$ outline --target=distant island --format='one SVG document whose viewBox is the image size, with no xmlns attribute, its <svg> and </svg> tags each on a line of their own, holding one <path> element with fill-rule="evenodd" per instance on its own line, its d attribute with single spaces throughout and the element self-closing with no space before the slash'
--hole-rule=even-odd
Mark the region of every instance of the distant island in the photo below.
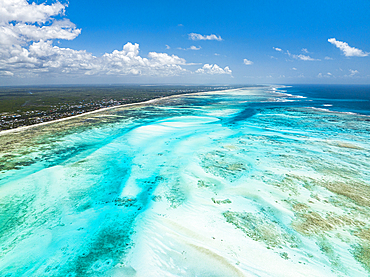
<svg viewBox="0 0 370 277">
<path fill-rule="evenodd" d="M 157 85 L 153 86 L 139 85 L 117 85 L 115 86 L 77 86 L 23 87 L 0 87 L 0 130 L 7 130 L 69 117 L 104 108 L 146 101 L 157 98 L 180 94 L 194 93 L 199 92 L 231 89 L 242 86 L 163 86 Z"/>
</svg>

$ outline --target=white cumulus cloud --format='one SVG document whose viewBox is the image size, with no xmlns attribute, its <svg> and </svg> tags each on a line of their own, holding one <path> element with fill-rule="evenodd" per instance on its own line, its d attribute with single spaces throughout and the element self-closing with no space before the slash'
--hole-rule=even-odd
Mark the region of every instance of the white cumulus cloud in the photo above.
<svg viewBox="0 0 370 277">
<path fill-rule="evenodd" d="M 228 66 L 227 66 L 223 69 L 216 64 L 210 65 L 212 64 L 205 64 L 203 67 L 196 70 L 196 73 L 209 74 L 213 75 L 216 74 L 232 74 L 232 72 Z"/>
<path fill-rule="evenodd" d="M 76 28 L 75 24 L 74 24 L 67 19 L 55 19 L 54 16 L 63 16 L 65 8 L 65 6 L 58 2 L 50 5 L 43 4 L 29 3 L 25 0 L 0 0 L 0 59 L 13 51 L 17 52 L 20 45 L 25 48 L 34 42 L 58 39 L 72 40 L 80 34 L 81 30 Z"/>
<path fill-rule="evenodd" d="M 327 41 L 334 45 L 341 50 L 346 57 L 355 56 L 360 57 L 364 57 L 369 55 L 370 53 L 368 52 L 364 52 L 361 50 L 357 48 L 349 46 L 348 43 L 341 41 L 339 41 L 334 38 L 331 38 Z"/>
<path fill-rule="evenodd" d="M 25 0 L 1 0 L 0 13 L 0 23 L 6 23 L 14 21 L 25 23 L 32 23 L 36 22 L 40 23 L 44 23 L 50 19 L 50 17 L 60 14 L 64 12 L 65 6 L 58 2 L 51 5 L 39 4 L 34 3 L 30 4 Z"/>
<path fill-rule="evenodd" d="M 68 20 L 64 20 L 60 21 L 54 21 L 52 25 L 39 27 L 39 26 L 22 23 L 14 24 L 16 25 L 9 24 L 1 27 L 2 32 L 7 33 L 13 38 L 17 38 L 11 42 L 13 44 L 17 41 L 20 43 L 31 41 L 36 41 L 52 39 L 58 39 L 73 40 L 81 33 L 81 29 L 76 29 L 76 26 Z"/>
<path fill-rule="evenodd" d="M 146 58 L 139 55 L 139 45 L 130 43 L 125 44 L 122 50 L 115 50 L 110 53 L 105 53 L 102 57 L 97 57 L 84 50 L 75 50 L 68 48 L 62 48 L 52 45 L 52 41 L 42 41 L 32 43 L 27 50 L 21 46 L 13 47 L 12 50 L 2 54 L 0 61 L 0 71 L 3 70 L 9 71 L 19 75 L 30 73 L 30 68 L 33 74 L 49 73 L 82 75 L 133 75 L 160 76 L 168 76 L 179 75 L 188 71 L 181 66 L 186 64 L 185 60 L 175 55 L 171 55 L 164 53 L 150 52 Z"/>
<path fill-rule="evenodd" d="M 199 50 L 202 48 L 199 46 L 200 47 L 192 46 L 188 49 L 191 50 Z"/>
<path fill-rule="evenodd" d="M 191 33 L 188 35 L 190 40 L 212 40 L 221 41 L 224 40 L 220 37 L 222 36 L 218 36 L 214 34 L 208 35 L 203 35 L 195 33 Z"/>
<path fill-rule="evenodd" d="M 121 50 L 115 50 L 98 57 L 84 50 L 77 50 L 59 47 L 54 45 L 55 40 L 73 40 L 81 33 L 81 29 L 65 17 L 64 12 L 67 6 L 57 2 L 53 4 L 42 3 L 44 4 L 30 3 L 25 0 L 0 0 L 0 76 L 5 78 L 49 75 L 60 76 L 69 75 L 73 76 L 94 75 L 98 76 L 107 75 L 119 76 L 125 75 L 162 76 L 176 76 L 186 73 L 193 73 L 183 67 L 190 65 L 186 60 L 178 56 L 165 53 L 151 52 L 146 56 L 140 55 L 139 44 L 129 42 L 125 44 Z M 217 65 L 207 65 L 195 71 L 199 73 L 210 74 L 231 74 L 229 67 L 221 68 Z M 211 35 L 205 36 L 194 34 L 197 39 L 210 40 L 222 40 L 220 36 Z M 186 50 L 198 50 L 202 47 L 192 46 Z M 167 49 L 171 48 L 166 44 Z"/>
<path fill-rule="evenodd" d="M 96 57 L 84 50 L 79 51 L 67 48 L 61 48 L 57 46 L 53 46 L 51 41 L 42 41 L 34 42 L 26 49 L 19 46 L 13 48 L 12 53 L 9 53 L 7 59 L 0 60 L 0 68 L 7 68 L 7 71 L 18 73 L 20 75 L 29 74 L 31 68 L 33 74 L 47 73 L 68 74 L 103 75 L 101 74 L 114 75 L 129 75 L 168 76 L 177 75 L 188 71 L 180 66 L 187 62 L 176 55 L 169 55 L 165 53 L 150 52 L 147 59 L 139 55 L 139 45 L 130 43 L 125 44 L 122 50 L 115 50 L 100 57 Z"/>
<path fill-rule="evenodd" d="M 282 49 L 281 48 L 273 47 L 273 49 L 279 52 L 282 52 Z"/>
<path fill-rule="evenodd" d="M 245 65 L 252 65 L 253 63 L 253 62 L 247 59 L 244 59 L 243 61 Z"/>
</svg>

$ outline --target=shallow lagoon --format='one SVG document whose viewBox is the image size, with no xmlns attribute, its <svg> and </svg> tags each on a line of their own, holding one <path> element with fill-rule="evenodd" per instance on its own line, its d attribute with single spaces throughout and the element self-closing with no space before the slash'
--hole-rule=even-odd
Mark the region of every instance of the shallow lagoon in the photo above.
<svg viewBox="0 0 370 277">
<path fill-rule="evenodd" d="M 370 144 L 370 120 L 368 116 L 338 112 L 318 108 L 319 101 L 288 93 L 284 87 L 260 87 L 171 97 L 145 104 L 112 109 L 46 125 L 27 128 L 0 135 L 1 154 L 0 206 L 0 271 L 2 276 L 294 276 L 367 276 L 370 271 Z"/>
</svg>

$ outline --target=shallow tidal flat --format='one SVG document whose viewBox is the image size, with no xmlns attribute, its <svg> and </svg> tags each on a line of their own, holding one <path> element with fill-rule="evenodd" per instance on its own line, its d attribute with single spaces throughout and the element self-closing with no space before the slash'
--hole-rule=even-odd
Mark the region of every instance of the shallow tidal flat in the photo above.
<svg viewBox="0 0 370 277">
<path fill-rule="evenodd" d="M 284 88 L 261 87 L 217 92 L 209 92 L 166 98 L 153 103 L 112 109 L 63 121 L 0 134 L 0 270 L 1 276 L 368 276 L 370 272 L 370 120 L 364 116 L 309 109 L 307 100 L 282 93 Z"/>
</svg>

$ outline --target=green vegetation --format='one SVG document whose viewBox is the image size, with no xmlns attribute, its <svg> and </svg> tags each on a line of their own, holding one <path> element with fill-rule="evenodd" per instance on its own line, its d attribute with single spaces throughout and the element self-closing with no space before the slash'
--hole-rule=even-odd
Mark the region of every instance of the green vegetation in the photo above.
<svg viewBox="0 0 370 277">
<path fill-rule="evenodd" d="M 98 109 L 126 104 L 142 102 L 157 98 L 179 94 L 229 89 L 235 87 L 205 86 L 150 86 L 129 85 L 125 86 L 94 86 L 90 87 L 86 86 L 54 87 L 4 87 L 0 88 L 0 130 L 10 129 L 39 123 L 67 117 Z"/>
</svg>

